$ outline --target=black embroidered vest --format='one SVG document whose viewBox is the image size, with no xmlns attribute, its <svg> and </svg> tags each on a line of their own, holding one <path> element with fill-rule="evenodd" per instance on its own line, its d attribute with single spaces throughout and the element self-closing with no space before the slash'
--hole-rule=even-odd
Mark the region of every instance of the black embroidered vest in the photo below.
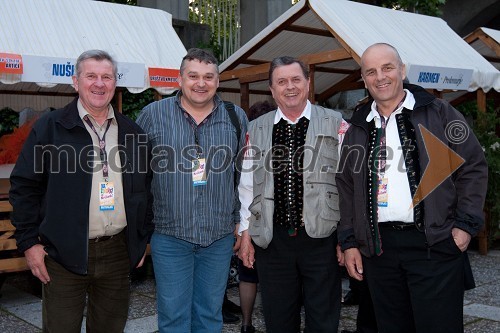
<svg viewBox="0 0 500 333">
<path fill-rule="evenodd" d="M 274 210 L 273 219 L 274 223 L 289 228 L 292 234 L 294 230 L 303 227 L 303 195 L 304 191 L 303 178 L 303 149 L 309 122 L 307 118 L 303 117 L 295 124 L 290 124 L 282 118 L 278 124 L 273 125 L 272 150 L 272 164 L 274 176 Z"/>
<path fill-rule="evenodd" d="M 397 126 L 402 149 L 410 191 L 412 198 L 414 197 L 421 177 L 418 149 L 416 139 L 415 129 L 410 120 L 411 110 L 403 109 L 403 111 L 395 116 Z M 375 128 L 374 121 L 369 124 L 368 163 L 368 171 L 367 184 L 369 197 L 368 204 L 368 211 L 372 236 L 375 241 L 375 250 L 376 254 L 381 254 L 381 249 L 380 238 L 378 230 L 375 226 L 378 222 L 377 205 L 377 178 L 376 165 L 378 161 L 380 135 L 381 133 L 379 129 Z M 418 230 L 424 231 L 424 206 L 421 200 L 417 205 L 413 207 L 414 218 L 414 222 Z"/>
</svg>

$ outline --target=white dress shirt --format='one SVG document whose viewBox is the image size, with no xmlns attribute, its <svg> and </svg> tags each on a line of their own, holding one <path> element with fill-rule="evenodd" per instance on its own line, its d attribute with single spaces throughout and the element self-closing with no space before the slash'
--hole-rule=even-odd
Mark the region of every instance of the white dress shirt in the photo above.
<svg viewBox="0 0 500 333">
<path fill-rule="evenodd" d="M 413 110 L 415 103 L 414 95 L 409 91 L 405 89 L 406 93 L 406 97 L 402 104 L 388 117 L 384 117 L 386 121 L 386 135 L 387 157 L 385 171 L 383 177 L 387 178 L 387 206 L 378 206 L 378 222 L 400 221 L 409 223 L 413 221 L 413 212 L 412 199 L 403 154 L 402 145 L 400 141 L 395 115 L 400 114 L 403 108 Z M 365 120 L 370 123 L 374 118 L 376 128 L 381 128 L 381 122 L 380 115 L 377 109 L 375 101 L 371 105 L 371 111 Z"/>
</svg>

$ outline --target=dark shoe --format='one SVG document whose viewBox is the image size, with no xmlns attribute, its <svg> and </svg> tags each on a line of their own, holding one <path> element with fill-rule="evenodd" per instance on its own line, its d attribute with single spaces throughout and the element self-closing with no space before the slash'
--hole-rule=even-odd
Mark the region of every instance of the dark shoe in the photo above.
<svg viewBox="0 0 500 333">
<path fill-rule="evenodd" d="M 241 307 L 236 304 L 228 299 L 226 298 L 225 297 L 223 304 L 223 309 L 234 314 L 241 314 Z"/>
<path fill-rule="evenodd" d="M 222 313 L 223 319 L 223 323 L 229 323 L 229 324 L 238 322 L 240 320 L 239 317 L 232 313 L 224 309 L 224 307 L 223 306 Z"/>
<path fill-rule="evenodd" d="M 344 296 L 344 297 L 341 303 L 344 305 L 350 306 L 351 305 L 358 305 L 359 303 L 359 301 L 356 295 L 350 291 Z"/>
<path fill-rule="evenodd" d="M 241 328 L 241 333 L 254 333 L 256 328 L 251 325 L 243 325 Z"/>
</svg>

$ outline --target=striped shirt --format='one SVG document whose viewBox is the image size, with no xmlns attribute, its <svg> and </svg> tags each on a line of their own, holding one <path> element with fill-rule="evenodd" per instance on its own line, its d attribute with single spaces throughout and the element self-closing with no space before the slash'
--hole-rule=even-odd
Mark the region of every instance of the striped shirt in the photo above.
<svg viewBox="0 0 500 333">
<path fill-rule="evenodd" d="M 152 168 L 153 172 L 152 192 L 154 196 L 154 220 L 156 232 L 174 237 L 203 246 L 207 246 L 233 232 L 240 219 L 240 203 L 234 177 L 240 178 L 235 173 L 235 162 L 239 161 L 238 171 L 241 169 L 242 154 L 238 155 L 244 145 L 248 120 L 243 110 L 235 105 L 235 110 L 241 126 L 241 135 L 238 148 L 237 132 L 230 119 L 223 102 L 218 96 L 214 97 L 215 108 L 209 116 L 198 125 L 180 105 L 181 91 L 175 96 L 151 103 L 144 108 L 136 121 L 147 133 L 153 148 Z M 192 172 L 194 162 L 198 152 L 202 153 L 200 157 L 207 161 L 207 181 L 205 185 L 194 186 Z"/>
</svg>

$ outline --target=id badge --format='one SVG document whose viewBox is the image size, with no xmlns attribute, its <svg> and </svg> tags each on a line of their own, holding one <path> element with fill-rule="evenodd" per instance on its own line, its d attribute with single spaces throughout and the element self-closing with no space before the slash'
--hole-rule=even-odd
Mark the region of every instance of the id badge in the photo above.
<svg viewBox="0 0 500 333">
<path fill-rule="evenodd" d="M 387 207 L 388 205 L 388 179 L 384 177 L 380 178 L 379 177 L 378 184 L 377 198 L 378 206 L 381 207 Z"/>
<path fill-rule="evenodd" d="M 197 186 L 206 185 L 206 182 L 207 183 L 205 170 L 206 166 L 206 161 L 204 158 L 200 158 L 192 161 L 192 174 L 193 186 Z"/>
<path fill-rule="evenodd" d="M 99 206 L 101 211 L 103 211 L 114 210 L 115 198 L 114 183 L 112 182 L 100 182 L 99 185 Z"/>
</svg>

